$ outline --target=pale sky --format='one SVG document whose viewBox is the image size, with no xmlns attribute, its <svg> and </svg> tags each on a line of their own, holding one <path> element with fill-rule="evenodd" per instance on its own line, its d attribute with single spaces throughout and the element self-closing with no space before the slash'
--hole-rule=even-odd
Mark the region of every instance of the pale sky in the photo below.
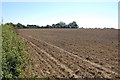
<svg viewBox="0 0 120 80">
<path fill-rule="evenodd" d="M 102 28 L 107 27 L 111 27 L 118 28 L 118 2 L 116 1 L 114 1 L 110 0 L 112 1 L 100 2 L 93 1 L 89 2 L 85 1 L 85 2 L 50 2 L 15 2 L 2 2 L 2 14 L 4 21 L 4 23 L 8 22 L 12 22 L 16 24 L 17 23 L 19 22 L 25 25 L 30 24 L 35 24 L 40 26 L 45 25 L 50 25 L 55 24 L 61 21 L 62 21 L 68 24 L 69 23 L 73 21 L 76 21 L 80 28 L 81 27 L 98 27 Z"/>
</svg>

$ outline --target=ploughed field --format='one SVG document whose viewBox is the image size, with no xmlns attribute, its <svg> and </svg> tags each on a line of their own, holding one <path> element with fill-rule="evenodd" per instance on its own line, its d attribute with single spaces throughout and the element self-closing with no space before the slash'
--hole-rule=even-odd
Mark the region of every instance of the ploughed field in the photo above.
<svg viewBox="0 0 120 80">
<path fill-rule="evenodd" d="M 30 59 L 31 67 L 31 71 L 40 76 L 50 76 L 60 78 L 69 78 L 73 77 L 78 78 L 115 78 L 119 76 L 117 76 L 118 68 L 118 30 L 108 29 L 19 29 L 18 31 L 19 35 L 29 42 L 30 47 L 31 45 L 30 55 L 31 55 Z"/>
</svg>

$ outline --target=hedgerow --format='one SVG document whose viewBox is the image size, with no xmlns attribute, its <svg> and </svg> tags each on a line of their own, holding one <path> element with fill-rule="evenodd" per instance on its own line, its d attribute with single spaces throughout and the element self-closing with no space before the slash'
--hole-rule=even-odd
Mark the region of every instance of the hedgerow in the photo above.
<svg viewBox="0 0 120 80">
<path fill-rule="evenodd" d="M 5 78 L 24 78 L 25 76 L 25 74 L 24 73 L 27 67 L 28 63 L 28 53 L 26 51 L 27 47 L 26 49 L 26 43 L 18 36 L 14 30 L 15 26 L 11 24 L 4 24 L 2 28 L 2 39 L 3 37 L 2 46 L 2 74 L 3 72 L 2 77 Z"/>
</svg>

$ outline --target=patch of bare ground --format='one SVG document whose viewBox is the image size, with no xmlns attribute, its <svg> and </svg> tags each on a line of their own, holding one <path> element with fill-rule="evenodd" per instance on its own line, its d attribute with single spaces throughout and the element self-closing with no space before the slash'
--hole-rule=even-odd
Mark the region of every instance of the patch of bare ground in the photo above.
<svg viewBox="0 0 120 80">
<path fill-rule="evenodd" d="M 33 60 L 30 62 L 33 63 L 32 68 L 36 70 L 36 74 L 43 75 L 51 75 L 55 77 L 73 77 L 86 78 L 84 77 L 91 78 L 113 78 L 117 77 L 117 72 L 118 68 L 117 63 L 118 58 L 117 57 L 118 49 L 117 43 L 118 45 L 117 38 L 117 30 L 90 30 L 84 31 L 86 30 L 72 29 L 29 29 L 23 29 L 19 30 L 19 34 L 27 40 L 28 40 L 32 47 L 35 52 L 34 54 L 32 53 Z M 114 34 L 109 35 L 109 33 L 112 33 L 115 32 Z"/>
</svg>

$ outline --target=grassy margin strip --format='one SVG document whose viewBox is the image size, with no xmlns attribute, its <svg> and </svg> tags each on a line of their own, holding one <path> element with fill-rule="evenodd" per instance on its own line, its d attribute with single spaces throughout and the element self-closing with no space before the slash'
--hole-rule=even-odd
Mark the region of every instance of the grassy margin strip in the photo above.
<svg viewBox="0 0 120 80">
<path fill-rule="evenodd" d="M 27 51 L 27 47 L 25 42 L 18 36 L 14 30 L 15 30 L 15 25 L 11 24 L 4 24 L 2 28 L 3 28 L 2 31 L 2 39 L 3 37 L 2 46 L 3 50 L 2 51 L 2 66 L 3 78 L 24 78 L 28 75 L 25 74 L 27 66 L 28 66 L 28 63 L 29 55 Z"/>
</svg>

